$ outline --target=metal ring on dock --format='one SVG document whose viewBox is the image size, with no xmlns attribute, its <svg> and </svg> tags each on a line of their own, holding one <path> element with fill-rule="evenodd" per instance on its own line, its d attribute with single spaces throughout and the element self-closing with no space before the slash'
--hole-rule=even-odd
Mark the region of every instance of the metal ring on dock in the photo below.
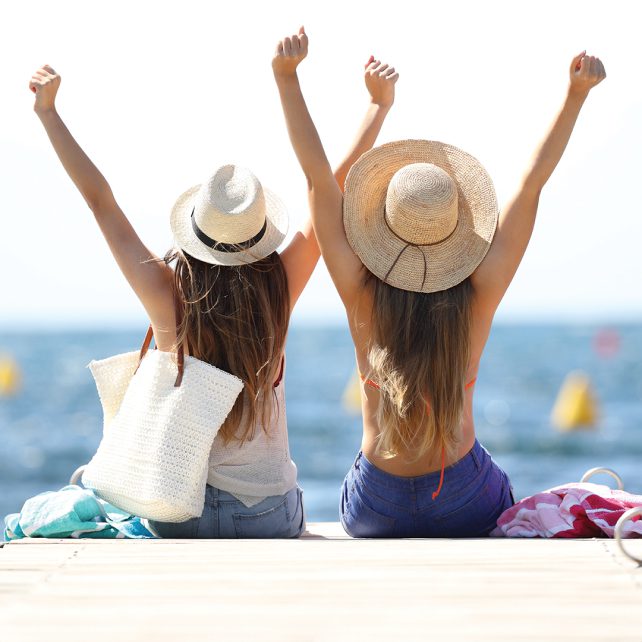
<svg viewBox="0 0 642 642">
<path fill-rule="evenodd" d="M 618 485 L 618 490 L 623 490 L 624 486 L 623 482 L 621 478 L 616 472 L 611 469 L 603 467 L 596 467 L 598 468 L 593 468 L 585 472 L 580 481 L 580 483 L 586 482 L 591 477 L 596 474 L 603 473 L 609 475 L 615 479 Z"/>
<path fill-rule="evenodd" d="M 615 527 L 615 537 L 618 545 L 623 554 L 631 559 L 641 566 L 642 566 L 642 559 L 635 556 L 626 550 L 623 543 L 622 531 L 624 527 L 624 523 L 635 516 L 642 515 L 642 506 L 638 506 L 627 510 L 619 519 Z"/>
<path fill-rule="evenodd" d="M 69 485 L 80 485 L 79 482 L 81 481 L 82 475 L 87 465 L 82 465 L 75 470 L 72 474 L 69 481 Z"/>
</svg>

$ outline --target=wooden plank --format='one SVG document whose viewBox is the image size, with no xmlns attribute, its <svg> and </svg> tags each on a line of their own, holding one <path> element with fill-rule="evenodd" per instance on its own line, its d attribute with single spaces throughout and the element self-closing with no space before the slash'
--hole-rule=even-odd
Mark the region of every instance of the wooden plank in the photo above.
<svg viewBox="0 0 642 642">
<path fill-rule="evenodd" d="M 32 540 L 7 545 L 0 552 L 0 627 L 2 638 L 80 640 L 88 639 L 173 640 L 188 638 L 196 640 L 424 640 L 428 639 L 471 640 L 642 640 L 642 570 L 620 553 L 615 542 L 607 540 L 354 540 L 347 538 L 338 524 L 312 524 L 309 535 L 299 540 L 156 540 L 152 541 Z M 633 552 L 642 556 L 642 540 L 627 542 Z"/>
</svg>

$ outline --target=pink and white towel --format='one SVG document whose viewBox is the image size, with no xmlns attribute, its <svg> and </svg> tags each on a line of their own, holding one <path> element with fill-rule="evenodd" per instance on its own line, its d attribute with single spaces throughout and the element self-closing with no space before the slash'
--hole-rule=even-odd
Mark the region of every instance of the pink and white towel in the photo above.
<svg viewBox="0 0 642 642">
<path fill-rule="evenodd" d="M 611 489 L 607 486 L 589 483 L 571 483 L 563 486 L 559 486 L 523 499 L 507 510 L 499 517 L 496 528 L 489 534 L 493 537 L 567 538 L 614 537 L 615 525 L 622 514 L 630 508 L 642 506 L 642 495 L 636 495 L 623 491 Z M 642 519 L 636 518 L 626 521 L 621 536 L 627 538 L 642 537 Z"/>
</svg>

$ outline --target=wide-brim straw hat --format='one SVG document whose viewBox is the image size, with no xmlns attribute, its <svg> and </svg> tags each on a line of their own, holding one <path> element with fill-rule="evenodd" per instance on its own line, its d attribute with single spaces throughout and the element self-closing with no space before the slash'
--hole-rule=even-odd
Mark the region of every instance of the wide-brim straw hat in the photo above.
<svg viewBox="0 0 642 642">
<path fill-rule="evenodd" d="M 223 165 L 206 182 L 193 186 L 180 196 L 173 207 L 170 222 L 176 244 L 189 255 L 207 263 L 232 266 L 252 263 L 266 257 L 276 250 L 287 234 L 288 218 L 285 206 L 273 192 L 263 186 L 251 170 L 235 165 Z"/>
<path fill-rule="evenodd" d="M 343 217 L 347 238 L 353 250 L 373 274 L 390 285 L 404 290 L 428 293 L 447 289 L 460 283 L 474 271 L 488 251 L 497 225 L 498 213 L 496 194 L 490 177 L 479 161 L 459 148 L 441 142 L 422 140 L 404 140 L 385 144 L 366 153 L 353 165 L 346 179 Z"/>
</svg>

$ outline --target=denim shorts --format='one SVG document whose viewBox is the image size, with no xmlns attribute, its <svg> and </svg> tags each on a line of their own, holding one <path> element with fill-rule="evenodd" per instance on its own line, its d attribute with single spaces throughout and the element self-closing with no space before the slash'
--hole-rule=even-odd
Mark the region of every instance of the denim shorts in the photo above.
<svg viewBox="0 0 642 642">
<path fill-rule="evenodd" d="M 438 488 L 441 470 L 417 477 L 405 477 L 389 474 L 377 468 L 360 452 L 344 481 L 340 505 L 341 522 L 345 531 L 353 537 L 486 537 L 496 525 L 498 517 L 514 503 L 511 486 L 507 475 L 494 461 L 477 439 L 472 449 L 459 461 L 445 469 L 443 486 L 438 496 L 433 501 L 432 494 Z"/>
<path fill-rule="evenodd" d="M 201 516 L 181 523 L 172 523 L 149 521 L 150 530 L 159 537 L 184 539 L 201 538 L 260 538 L 264 539 L 281 538 L 295 538 L 300 536 L 305 529 L 305 523 L 301 488 L 295 487 L 284 495 L 267 497 L 256 505 L 248 507 L 231 494 L 208 485 L 206 491 L 204 509 Z"/>
</svg>

